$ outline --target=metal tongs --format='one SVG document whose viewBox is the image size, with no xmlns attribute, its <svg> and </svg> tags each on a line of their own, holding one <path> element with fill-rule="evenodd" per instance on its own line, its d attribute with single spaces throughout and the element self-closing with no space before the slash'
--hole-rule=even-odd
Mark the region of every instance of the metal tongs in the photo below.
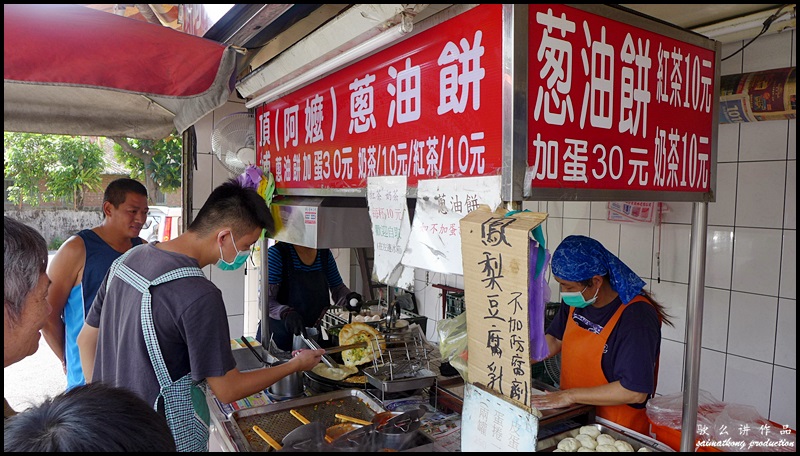
<svg viewBox="0 0 800 456">
<path fill-rule="evenodd" d="M 318 350 L 323 348 L 314 340 L 309 338 L 301 332 L 300 336 L 304 342 L 309 348 Z M 339 364 L 330 357 L 330 356 L 323 354 L 321 360 L 325 364 L 330 368 L 337 369 L 339 368 Z"/>
</svg>

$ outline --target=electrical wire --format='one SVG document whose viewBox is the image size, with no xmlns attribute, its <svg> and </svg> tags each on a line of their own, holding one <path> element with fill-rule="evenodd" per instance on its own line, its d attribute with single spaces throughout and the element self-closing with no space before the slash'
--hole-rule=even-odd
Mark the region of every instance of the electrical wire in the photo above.
<svg viewBox="0 0 800 456">
<path fill-rule="evenodd" d="M 774 14 L 770 16 L 764 21 L 762 29 L 759 33 L 739 49 L 733 53 L 725 57 L 720 60 L 722 62 L 736 55 L 747 47 L 751 44 L 758 38 L 767 32 L 770 26 L 779 18 L 784 14 L 788 14 L 788 12 L 782 14 L 783 9 L 791 5 L 782 5 Z"/>
</svg>

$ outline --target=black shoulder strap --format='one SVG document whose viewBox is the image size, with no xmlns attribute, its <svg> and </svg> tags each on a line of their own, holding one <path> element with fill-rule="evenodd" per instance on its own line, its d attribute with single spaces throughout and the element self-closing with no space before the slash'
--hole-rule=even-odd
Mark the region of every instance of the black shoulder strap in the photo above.
<svg viewBox="0 0 800 456">
<path fill-rule="evenodd" d="M 284 242 L 278 242 L 275 246 L 278 250 L 281 255 L 282 264 L 281 279 L 283 283 L 288 277 L 289 270 L 293 269 L 293 262 L 290 250 L 293 247 L 289 244 Z"/>
<path fill-rule="evenodd" d="M 323 249 L 322 262 L 322 264 L 323 270 L 327 278 L 327 273 L 331 256 L 332 254 L 330 250 L 330 249 L 325 248 L 327 249 Z"/>
</svg>

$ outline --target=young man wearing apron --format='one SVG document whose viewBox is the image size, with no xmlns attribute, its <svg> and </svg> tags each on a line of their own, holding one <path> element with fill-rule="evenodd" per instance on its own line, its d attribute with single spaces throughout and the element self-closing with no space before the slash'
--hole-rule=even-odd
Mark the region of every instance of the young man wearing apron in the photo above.
<svg viewBox="0 0 800 456">
<path fill-rule="evenodd" d="M 230 403 L 263 390 L 288 374 L 310 369 L 320 362 L 323 350 L 306 350 L 283 365 L 246 372 L 238 371 L 230 347 L 230 334 L 222 293 L 202 272 L 201 268 L 213 264 L 223 270 L 238 269 L 247 259 L 251 248 L 265 230 L 274 231 L 272 218 L 263 198 L 254 189 L 242 187 L 234 178 L 214 190 L 186 232 L 171 241 L 149 244 L 131 250 L 114 262 L 92 306 L 78 340 L 83 368 L 88 379 L 131 389 L 166 417 L 179 451 L 207 451 L 209 414 L 201 384 L 205 382 L 220 402 Z"/>
<path fill-rule="evenodd" d="M 663 308 L 644 290 L 645 282 L 596 240 L 583 236 L 567 236 L 552 255 L 551 273 L 561 286 L 562 305 L 546 332 L 550 356 L 561 353 L 561 372 L 560 391 L 532 396 L 532 405 L 540 409 L 565 407 L 576 403 L 595 405 L 597 415 L 647 436 L 649 427 L 645 408 L 647 400 L 655 393 L 657 378 L 662 322 L 672 325 Z"/>
</svg>

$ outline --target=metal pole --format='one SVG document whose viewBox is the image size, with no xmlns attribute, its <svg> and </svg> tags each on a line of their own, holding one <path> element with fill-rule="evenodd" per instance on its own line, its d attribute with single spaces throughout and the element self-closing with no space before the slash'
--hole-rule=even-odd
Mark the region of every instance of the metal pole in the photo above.
<svg viewBox="0 0 800 456">
<path fill-rule="evenodd" d="M 260 300 L 261 320 L 261 339 L 263 352 L 270 353 L 270 348 L 271 332 L 269 316 L 269 297 L 268 248 L 269 242 L 266 236 L 261 241 L 260 291 L 259 296 Z"/>
<path fill-rule="evenodd" d="M 680 452 L 693 452 L 695 448 L 695 433 L 697 421 L 702 326 L 703 318 L 707 224 L 708 202 L 696 202 L 693 206 L 693 214 L 691 240 L 690 245 L 689 279 L 686 317 L 686 353 L 683 382 L 684 388 L 681 441 Z"/>
<path fill-rule="evenodd" d="M 181 233 L 185 232 L 192 221 L 193 207 L 193 178 L 196 167 L 196 159 L 197 145 L 196 134 L 194 125 L 192 125 L 182 134 L 182 162 L 181 175 L 182 208 Z"/>
</svg>

